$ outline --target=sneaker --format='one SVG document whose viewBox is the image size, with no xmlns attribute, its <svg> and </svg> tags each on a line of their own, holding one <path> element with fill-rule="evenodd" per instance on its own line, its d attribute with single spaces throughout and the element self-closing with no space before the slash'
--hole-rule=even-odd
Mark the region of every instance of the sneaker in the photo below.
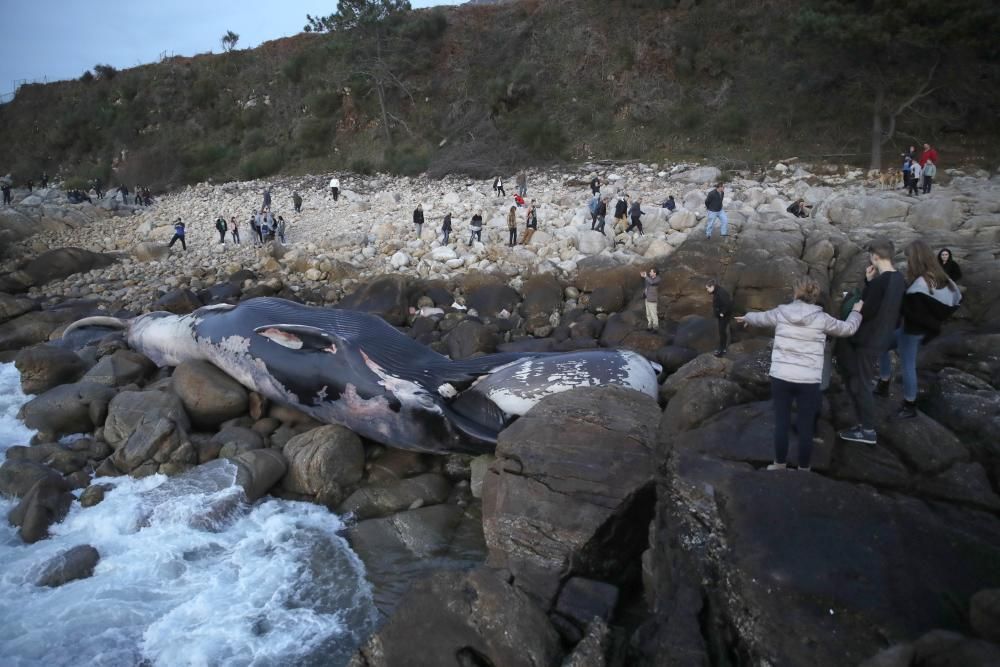
<svg viewBox="0 0 1000 667">
<path fill-rule="evenodd" d="M 787 469 L 787 463 L 772 463 L 765 468 L 769 471 L 779 470 L 783 470 Z"/>
<path fill-rule="evenodd" d="M 917 416 L 916 408 L 914 403 L 908 401 L 904 401 L 902 406 L 896 415 L 898 419 L 911 419 Z"/>
<path fill-rule="evenodd" d="M 890 380 L 879 379 L 876 386 L 873 391 L 874 395 L 885 397 L 889 396 L 890 390 Z"/>
<path fill-rule="evenodd" d="M 717 350 L 714 354 L 714 356 L 718 357 L 722 357 L 726 355 L 726 351 L 727 350 L 723 349 L 721 350 Z"/>
<path fill-rule="evenodd" d="M 856 442 L 872 445 L 876 445 L 876 431 L 873 429 L 865 429 L 860 426 L 838 432 L 838 436 L 845 441 Z"/>
</svg>

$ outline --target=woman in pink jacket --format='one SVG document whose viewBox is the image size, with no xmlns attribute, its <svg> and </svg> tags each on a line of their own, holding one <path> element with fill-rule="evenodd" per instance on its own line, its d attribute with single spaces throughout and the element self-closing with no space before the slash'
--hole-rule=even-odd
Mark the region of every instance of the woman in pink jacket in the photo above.
<svg viewBox="0 0 1000 667">
<path fill-rule="evenodd" d="M 799 470 L 809 470 L 814 429 L 821 402 L 821 386 L 826 336 L 849 337 L 856 332 L 861 323 L 861 302 L 856 303 L 846 321 L 841 321 L 827 314 L 817 303 L 821 294 L 819 284 L 812 277 L 801 277 L 794 282 L 794 301 L 765 312 L 752 312 L 734 319 L 745 326 L 767 327 L 776 329 L 771 359 L 772 397 L 775 414 L 775 460 L 768 470 L 778 470 L 787 468 L 788 434 L 792 401 L 796 401 L 798 414 L 797 427 L 799 442 Z"/>
</svg>

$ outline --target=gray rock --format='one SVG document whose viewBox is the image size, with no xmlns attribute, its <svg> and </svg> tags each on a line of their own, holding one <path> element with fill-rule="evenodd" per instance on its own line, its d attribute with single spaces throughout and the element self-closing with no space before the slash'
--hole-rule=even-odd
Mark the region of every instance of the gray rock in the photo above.
<svg viewBox="0 0 1000 667">
<path fill-rule="evenodd" d="M 255 431 L 244 427 L 233 426 L 224 429 L 214 436 L 210 441 L 213 447 L 217 447 L 216 456 L 220 458 L 232 458 L 245 452 L 265 448 L 264 437 Z M 210 448 L 199 448 L 199 462 L 211 459 Z"/>
<path fill-rule="evenodd" d="M 249 404 L 248 392 L 243 386 L 214 366 L 207 362 L 198 360 L 181 363 L 176 369 L 173 375 L 173 391 L 178 395 L 194 425 L 209 428 L 214 427 L 229 419 L 235 418 L 247 412 Z"/>
<path fill-rule="evenodd" d="M 397 275 L 390 275 L 381 277 L 364 284 L 351 294 L 344 297 L 337 307 L 365 312 L 381 316 L 391 324 L 398 326 L 405 325 L 409 314 L 410 297 L 414 289 L 405 277 Z"/>
<path fill-rule="evenodd" d="M 19 416 L 29 428 L 38 429 L 42 440 L 55 440 L 64 435 L 91 432 L 98 426 L 104 423 L 110 402 L 115 395 L 115 390 L 102 385 L 86 382 L 60 385 L 38 396 L 22 406 Z"/>
<path fill-rule="evenodd" d="M 448 335 L 446 339 L 448 347 L 449 356 L 453 359 L 465 359 L 480 353 L 489 353 L 495 351 L 497 339 L 495 333 L 482 323 L 472 320 L 464 320 L 455 327 Z"/>
<path fill-rule="evenodd" d="M 161 310 L 180 315 L 188 314 L 199 308 L 203 305 L 197 295 L 189 289 L 175 289 L 165 294 L 154 303 L 154 310 Z"/>
<path fill-rule="evenodd" d="M 578 642 L 594 618 L 606 622 L 610 621 L 619 599 L 619 588 L 607 583 L 579 577 L 571 577 L 564 585 L 556 601 L 553 613 L 559 616 L 564 622 L 573 625 L 576 631 L 572 639 Z"/>
<path fill-rule="evenodd" d="M 249 502 L 254 502 L 269 492 L 285 474 L 288 468 L 288 464 L 284 456 L 279 451 L 272 449 L 260 449 L 239 454 L 230 461 L 237 466 L 236 483 L 242 487 Z"/>
<path fill-rule="evenodd" d="M 62 520 L 68 512 L 74 498 L 69 492 L 70 486 L 60 477 L 47 476 L 37 481 L 10 513 L 8 519 L 11 525 L 19 528 L 18 533 L 23 541 L 30 544 L 46 538 L 51 525 Z"/>
<path fill-rule="evenodd" d="M 481 498 L 483 484 L 489 468 L 496 458 L 492 455 L 485 454 L 475 457 L 470 464 L 470 490 L 474 498 Z"/>
<path fill-rule="evenodd" d="M 42 344 L 22 349 L 15 358 L 15 366 L 20 373 L 22 391 L 26 394 L 41 394 L 58 385 L 77 381 L 87 371 L 87 365 L 74 351 L 52 345 Z"/>
<path fill-rule="evenodd" d="M 294 437 L 285 444 L 283 450 L 288 463 L 288 471 L 281 483 L 283 489 L 291 493 L 305 496 L 316 502 L 330 506 L 336 506 L 344 499 L 347 489 L 361 481 L 364 471 L 364 450 L 359 437 L 345 427 L 337 425 L 325 425 Z"/>
<path fill-rule="evenodd" d="M 153 390 L 144 392 L 126 391 L 119 394 L 110 402 L 104 434 L 106 441 L 114 448 L 113 463 L 118 470 L 138 476 L 155 473 L 165 464 L 196 464 L 198 459 L 197 451 L 187 435 L 190 425 L 187 415 L 179 398 L 170 392 Z"/>
<path fill-rule="evenodd" d="M 143 355 L 129 350 L 117 350 L 113 354 L 102 357 L 100 361 L 83 376 L 82 381 L 95 383 L 111 387 L 121 387 L 131 384 L 137 384 L 141 383 L 155 372 L 156 368 L 155 364 Z"/>
<path fill-rule="evenodd" d="M 394 480 L 363 486 L 350 495 L 336 510 L 341 514 L 351 514 L 358 520 L 382 517 L 392 513 L 407 509 L 417 502 L 423 507 L 444 503 L 448 498 L 451 488 L 447 481 L 441 474 L 429 473 L 410 478 L 399 480 Z"/>
<path fill-rule="evenodd" d="M 423 473 L 429 469 L 426 456 L 418 452 L 388 448 L 379 457 L 367 465 L 369 482 L 376 482 L 409 477 Z"/>
<path fill-rule="evenodd" d="M 37 304 L 33 301 L 29 299 L 15 296 L 0 292 L 0 324 L 38 308 Z"/>
<path fill-rule="evenodd" d="M 397 553 L 406 558 L 427 558 L 444 554 L 448 548 L 462 519 L 462 509 L 456 506 L 440 504 L 401 512 L 385 517 L 360 521 L 348 530 L 347 536 L 354 549 L 365 562 L 382 558 L 387 553 Z"/>
<path fill-rule="evenodd" d="M 100 554 L 95 548 L 89 545 L 79 545 L 57 555 L 45 563 L 36 582 L 37 586 L 57 587 L 69 582 L 90 577 L 100 559 Z"/>
<path fill-rule="evenodd" d="M 107 484 L 92 484 L 84 489 L 80 497 L 80 502 L 82 507 L 90 507 L 98 504 L 102 502 L 107 492 L 114 487 Z"/>
<path fill-rule="evenodd" d="M 584 636 L 562 663 L 562 667 L 605 667 L 610 664 L 607 659 L 612 639 L 610 629 L 607 623 L 598 617 L 590 623 Z"/>
<path fill-rule="evenodd" d="M 40 463 L 24 459 L 20 460 L 9 458 L 0 465 L 0 495 L 18 498 L 24 497 L 36 483 L 43 479 L 59 480 L 63 477 L 56 471 L 49 467 Z"/>
<path fill-rule="evenodd" d="M 727 408 L 749 400 L 753 397 L 736 383 L 728 379 L 708 377 L 703 377 L 690 380 L 681 384 L 679 390 L 670 400 L 663 414 L 662 428 L 684 431 L 693 428 Z"/>
<path fill-rule="evenodd" d="M 981 637 L 989 641 L 1000 644 L 1000 588 L 979 590 L 970 600 L 970 622 L 975 632 Z"/>
</svg>

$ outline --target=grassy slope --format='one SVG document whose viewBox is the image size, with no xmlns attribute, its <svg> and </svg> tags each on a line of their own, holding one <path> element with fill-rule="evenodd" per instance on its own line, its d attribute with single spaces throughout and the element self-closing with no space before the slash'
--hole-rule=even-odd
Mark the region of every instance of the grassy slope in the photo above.
<svg viewBox="0 0 1000 667">
<path fill-rule="evenodd" d="M 793 56 L 782 35 L 793 0 L 705 0 L 701 2 L 662 0 L 520 0 L 514 3 L 413 12 L 397 28 L 386 61 L 402 85 L 387 88 L 394 146 L 387 146 L 371 80 L 350 71 L 362 51 L 357 42 L 338 36 L 304 34 L 247 51 L 173 59 L 120 72 L 111 79 L 26 86 L 0 112 L 5 141 L 0 146 L 0 165 L 22 179 L 40 173 L 165 186 L 207 179 L 249 178 L 277 172 L 333 169 L 489 173 L 498 165 L 590 157 L 658 160 L 697 157 L 741 167 L 789 155 L 856 154 L 862 164 L 868 141 L 868 101 L 850 87 L 843 73 L 811 70 Z M 996 145 L 997 127 L 989 110 L 997 97 L 996 64 L 971 63 L 981 81 L 974 95 L 947 88 L 926 101 L 922 111 L 901 118 L 899 144 L 926 137 L 950 156 L 986 160 L 985 146 Z"/>
</svg>

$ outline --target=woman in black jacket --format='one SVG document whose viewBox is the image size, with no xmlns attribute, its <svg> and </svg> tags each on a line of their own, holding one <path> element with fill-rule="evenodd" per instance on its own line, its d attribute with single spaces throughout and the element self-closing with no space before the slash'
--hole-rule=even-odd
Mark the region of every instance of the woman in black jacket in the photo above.
<svg viewBox="0 0 1000 667">
<path fill-rule="evenodd" d="M 938 254 L 938 261 L 945 272 L 950 279 L 957 282 L 962 278 L 962 272 L 959 265 L 953 258 L 951 251 L 947 248 L 942 248 Z"/>
<path fill-rule="evenodd" d="M 962 296 L 960 290 L 948 276 L 925 242 L 916 239 L 906 247 L 908 286 L 903 298 L 901 310 L 903 325 L 896 330 L 895 343 L 900 359 L 904 403 L 897 416 L 902 419 L 916 417 L 915 403 L 918 391 L 916 364 L 917 352 L 921 344 L 939 334 L 943 323 L 958 309 Z M 888 350 L 880 357 L 880 378 L 876 393 L 887 395 L 893 370 Z"/>
</svg>

